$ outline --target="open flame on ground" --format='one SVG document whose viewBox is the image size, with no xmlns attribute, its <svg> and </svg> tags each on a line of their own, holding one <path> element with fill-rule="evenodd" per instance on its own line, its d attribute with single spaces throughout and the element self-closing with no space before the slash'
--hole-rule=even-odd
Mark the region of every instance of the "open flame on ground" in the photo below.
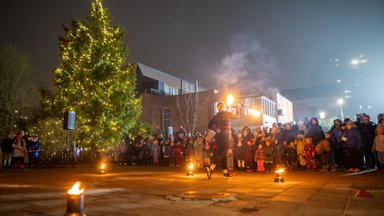
<svg viewBox="0 0 384 216">
<path fill-rule="evenodd" d="M 69 189 L 67 193 L 71 195 L 78 195 L 84 192 L 84 191 L 83 187 L 81 190 L 80 187 L 80 182 L 76 182 L 72 187 L 73 188 Z"/>
</svg>

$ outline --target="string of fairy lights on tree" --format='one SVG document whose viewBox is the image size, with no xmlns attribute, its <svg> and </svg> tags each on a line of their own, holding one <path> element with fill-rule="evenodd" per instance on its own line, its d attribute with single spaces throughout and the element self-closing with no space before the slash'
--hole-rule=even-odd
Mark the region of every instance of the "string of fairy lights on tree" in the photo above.
<svg viewBox="0 0 384 216">
<path fill-rule="evenodd" d="M 57 93 L 45 95 L 42 102 L 45 112 L 55 116 L 60 116 L 64 111 L 68 110 L 76 112 L 76 122 L 78 138 L 77 143 L 86 146 L 96 146 L 99 150 L 113 145 L 133 127 L 137 122 L 141 113 L 141 99 L 136 96 L 136 69 L 134 65 L 125 64 L 129 53 L 123 43 L 125 33 L 122 28 L 110 25 L 111 19 L 107 10 L 103 8 L 102 0 L 92 0 L 91 9 L 85 21 L 73 21 L 70 28 L 64 27 L 65 35 L 60 38 L 60 55 L 61 61 L 60 66 L 54 69 L 54 87 Z"/>
</svg>

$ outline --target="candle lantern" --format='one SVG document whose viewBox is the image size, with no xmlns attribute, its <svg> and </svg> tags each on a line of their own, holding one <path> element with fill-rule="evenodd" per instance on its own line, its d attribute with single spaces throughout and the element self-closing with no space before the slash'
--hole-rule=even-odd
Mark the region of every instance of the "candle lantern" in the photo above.
<svg viewBox="0 0 384 216">
<path fill-rule="evenodd" d="M 106 167 L 105 163 L 102 163 L 99 170 L 99 174 L 106 174 Z"/>
<path fill-rule="evenodd" d="M 192 162 L 188 164 L 190 165 L 187 166 L 187 175 L 189 176 L 193 176 L 194 172 L 194 165 Z"/>
<path fill-rule="evenodd" d="M 85 212 L 84 211 L 84 189 L 80 189 L 80 182 L 76 182 L 70 190 L 68 190 L 67 195 L 67 208 L 65 216 L 86 216 Z"/>
<path fill-rule="evenodd" d="M 285 171 L 283 168 L 281 168 L 275 171 L 276 176 L 275 177 L 274 182 L 280 183 L 284 183 L 283 175 Z"/>
</svg>

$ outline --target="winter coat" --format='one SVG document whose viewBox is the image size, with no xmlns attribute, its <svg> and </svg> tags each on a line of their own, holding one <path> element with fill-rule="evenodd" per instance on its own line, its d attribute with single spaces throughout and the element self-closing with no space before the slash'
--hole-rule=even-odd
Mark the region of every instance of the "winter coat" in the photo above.
<svg viewBox="0 0 384 216">
<path fill-rule="evenodd" d="M 315 154 L 315 152 L 313 144 L 310 143 L 308 144 L 309 143 L 305 144 L 303 153 L 303 157 L 308 161 L 308 160 L 312 160 L 314 158 Z"/>
<path fill-rule="evenodd" d="M 27 155 L 27 151 L 26 144 L 24 140 L 20 141 L 15 141 L 12 145 L 13 150 L 14 148 L 13 152 L 13 156 L 14 158 L 17 157 L 25 157 Z"/>
<path fill-rule="evenodd" d="M 39 154 L 40 146 L 40 142 L 38 141 L 32 141 L 28 144 L 27 148 L 29 152 L 30 151 L 31 152 L 29 156 L 31 158 L 38 158 Z"/>
<path fill-rule="evenodd" d="M 13 145 L 13 139 L 9 138 L 6 138 L 2 140 L 1 149 L 3 153 L 9 153 L 9 154 L 13 152 L 12 143 Z"/>
<path fill-rule="evenodd" d="M 264 161 L 264 154 L 263 149 L 257 149 L 255 155 L 255 161 L 259 160 Z"/>
<path fill-rule="evenodd" d="M 244 143 L 242 141 L 243 139 L 240 140 L 236 137 L 234 145 L 235 159 L 238 160 L 244 160 L 245 149 L 244 148 Z"/>
<path fill-rule="evenodd" d="M 286 144 L 288 144 L 292 141 L 294 141 L 297 135 L 297 131 L 291 128 L 292 129 L 286 130 L 284 130 L 283 135 L 283 143 L 285 140 Z"/>
<path fill-rule="evenodd" d="M 274 163 L 274 150 L 272 146 L 273 145 L 266 145 L 264 148 L 264 154 L 265 162 Z"/>
<path fill-rule="evenodd" d="M 281 144 L 277 143 L 279 144 L 274 144 L 273 147 L 275 154 L 275 162 L 279 163 L 283 162 L 285 154 L 285 150 L 286 146 L 283 144 Z"/>
<path fill-rule="evenodd" d="M 317 125 L 311 125 L 311 126 L 308 131 L 306 135 L 306 137 L 312 138 L 312 143 L 315 147 L 321 140 L 325 139 L 325 135 L 323 131 L 321 126 Z"/>
<path fill-rule="evenodd" d="M 163 154 L 163 158 L 169 158 L 170 156 L 170 148 L 171 148 L 170 144 L 165 144 L 164 146 L 163 144 L 162 150 Z"/>
<path fill-rule="evenodd" d="M 331 149 L 330 140 L 326 139 L 325 139 L 321 141 L 320 141 L 316 147 L 315 148 L 315 152 L 319 155 L 324 154 L 322 153 L 327 152 L 331 151 Z"/>
<path fill-rule="evenodd" d="M 342 134 L 342 131 L 340 127 L 336 127 L 332 130 L 331 135 L 332 142 L 335 144 L 335 148 L 339 149 L 342 148 L 343 148 L 343 143 L 340 142 L 340 138 Z"/>
<path fill-rule="evenodd" d="M 288 146 L 285 150 L 285 155 L 287 159 L 288 160 L 292 162 L 295 161 L 297 161 L 297 153 L 295 148 L 290 146 Z"/>
<path fill-rule="evenodd" d="M 358 128 L 357 128 L 361 135 L 362 139 L 362 144 L 368 149 L 372 148 L 373 141 L 375 137 L 375 125 L 371 122 L 366 123 L 368 124 L 364 123 L 360 124 Z"/>
<path fill-rule="evenodd" d="M 245 148 L 245 160 L 247 163 L 251 163 L 253 161 L 254 157 L 253 152 L 252 145 L 246 145 Z"/>
<path fill-rule="evenodd" d="M 151 152 L 151 156 L 156 159 L 160 156 L 160 146 L 157 144 L 153 144 L 152 147 Z"/>
<path fill-rule="evenodd" d="M 359 150 L 362 146 L 361 140 L 361 136 L 358 130 L 357 132 L 357 129 L 353 128 L 352 128 L 351 129 L 343 131 L 343 132 L 342 136 L 346 138 L 345 145 L 346 148 L 350 148 L 357 147 Z"/>
<path fill-rule="evenodd" d="M 302 155 L 303 151 L 304 151 L 305 143 L 303 139 L 297 139 L 295 140 L 296 150 L 298 155 Z"/>
<path fill-rule="evenodd" d="M 374 142 L 372 147 L 372 151 L 383 152 L 384 152 L 384 134 L 380 135 L 377 135 L 374 140 Z"/>
</svg>

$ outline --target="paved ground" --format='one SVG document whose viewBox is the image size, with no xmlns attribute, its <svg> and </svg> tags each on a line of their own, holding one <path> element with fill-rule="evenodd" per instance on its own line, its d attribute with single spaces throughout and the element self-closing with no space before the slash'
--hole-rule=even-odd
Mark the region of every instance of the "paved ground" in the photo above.
<svg viewBox="0 0 384 216">
<path fill-rule="evenodd" d="M 274 183 L 274 173 L 240 173 L 229 180 L 222 179 L 220 174 L 215 173 L 211 181 L 206 179 L 205 172 L 198 173 L 193 176 L 186 176 L 183 168 L 163 167 L 124 167 L 113 166 L 107 175 L 99 175 L 96 169 L 90 166 L 73 168 L 10 170 L 0 170 L 0 215 L 64 215 L 66 208 L 66 192 L 77 180 L 85 183 L 85 211 L 88 216 L 97 215 L 201 215 L 271 215 L 275 216 L 284 215 L 325 215 L 329 216 L 340 215 L 384 215 L 384 172 L 372 172 L 359 175 L 341 176 L 347 172 L 330 173 L 298 171 L 286 173 L 285 183 Z M 355 197 L 355 193 L 361 189 L 365 189 L 374 196 L 370 198 Z"/>
</svg>

